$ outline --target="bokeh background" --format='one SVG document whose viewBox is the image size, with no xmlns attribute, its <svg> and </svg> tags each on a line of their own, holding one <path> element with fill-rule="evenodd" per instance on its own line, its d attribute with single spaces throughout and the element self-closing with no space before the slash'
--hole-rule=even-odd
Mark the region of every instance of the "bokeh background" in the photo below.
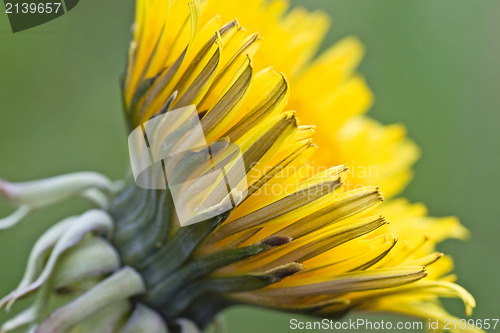
<svg viewBox="0 0 500 333">
<path fill-rule="evenodd" d="M 416 177 L 404 194 L 412 200 L 426 203 L 433 216 L 457 215 L 473 234 L 469 242 L 447 241 L 439 249 L 453 255 L 460 284 L 467 288 L 476 298 L 478 304 L 473 319 L 500 318 L 500 259 L 500 180 L 500 1 L 496 0 L 295 0 L 293 4 L 326 11 L 332 16 L 334 24 L 325 42 L 325 47 L 348 35 L 357 35 L 366 45 L 367 55 L 360 69 L 377 97 L 371 115 L 384 123 L 402 122 L 407 126 L 410 136 L 422 147 L 422 158 L 415 167 Z M 12 34 L 3 8 L 0 14 L 0 177 L 15 181 L 21 181 L 81 170 L 95 170 L 116 179 L 121 178 L 127 170 L 126 134 L 121 112 L 118 78 L 123 69 L 133 14 L 132 0 L 84 0 L 70 14 L 28 31 Z M 63 206 L 38 213 L 16 228 L 0 233 L 0 294 L 5 295 L 20 279 L 31 246 L 43 229 L 63 217 L 85 208 L 82 203 L 70 202 Z M 224 313 L 230 333 L 289 332 L 289 315 L 247 308 L 236 308 Z M 463 317 L 463 306 L 451 300 L 445 304 L 459 317 Z M 12 209 L 1 201 L 0 216 L 5 216 Z M 397 320 L 398 316 L 369 316 L 373 320 L 380 318 Z M 0 323 L 7 318 L 1 313 Z"/>
</svg>

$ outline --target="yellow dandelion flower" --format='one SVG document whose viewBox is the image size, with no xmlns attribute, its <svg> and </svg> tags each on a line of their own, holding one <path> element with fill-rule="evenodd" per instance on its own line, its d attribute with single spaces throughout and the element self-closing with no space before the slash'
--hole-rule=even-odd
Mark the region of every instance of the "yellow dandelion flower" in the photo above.
<svg viewBox="0 0 500 333">
<path fill-rule="evenodd" d="M 124 111 L 130 133 L 132 175 L 122 182 L 112 182 L 100 174 L 84 172 L 24 183 L 0 182 L 0 193 L 18 208 L 11 216 L 0 220 L 0 228 L 10 228 L 32 212 L 70 197 L 83 197 L 94 204 L 96 208 L 53 225 L 34 245 L 20 286 L 0 301 L 0 306 L 10 307 L 16 300 L 36 293 L 34 304 L 1 326 L 2 333 L 28 324 L 35 333 L 89 332 L 110 328 L 110 332 L 166 332 L 170 329 L 185 331 L 204 330 L 219 312 L 234 304 L 246 304 L 336 319 L 350 311 L 390 311 L 426 318 L 453 318 L 440 306 L 439 297 L 462 298 L 468 315 L 476 305 L 471 295 L 453 281 L 451 258 L 435 251 L 435 244 L 448 237 L 464 238 L 468 233 L 455 218 L 427 218 L 425 206 L 394 198 L 384 205 L 380 188 L 390 197 L 398 194 L 411 177 L 410 167 L 419 154 L 415 145 L 407 139 L 402 125 L 384 126 L 364 116 L 373 98 L 365 82 L 355 71 L 364 50 L 355 38 L 346 38 L 316 58 L 316 53 L 329 25 L 329 18 L 321 12 L 310 13 L 300 7 L 289 10 L 285 1 L 173 0 L 138 0 L 126 70 L 121 82 Z M 62 292 L 73 297 L 46 316 L 49 300 Z M 349 173 L 346 164 L 376 168 L 376 173 Z"/>
</svg>

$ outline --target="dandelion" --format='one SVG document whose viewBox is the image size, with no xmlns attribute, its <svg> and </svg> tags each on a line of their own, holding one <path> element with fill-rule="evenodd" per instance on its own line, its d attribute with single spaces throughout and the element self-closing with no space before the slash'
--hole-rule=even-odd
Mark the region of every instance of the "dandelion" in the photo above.
<svg viewBox="0 0 500 333">
<path fill-rule="evenodd" d="M 0 229 L 12 227 L 34 211 L 76 196 L 90 201 L 96 208 L 56 223 L 38 239 L 30 255 L 24 276 L 16 289 L 0 301 L 0 306 L 9 308 L 19 299 L 35 294 L 34 304 L 2 325 L 2 333 L 24 326 L 37 333 L 78 332 L 155 332 L 204 330 L 222 310 L 234 305 L 245 304 L 322 317 L 339 318 L 351 311 L 389 311 L 423 318 L 452 319 L 438 301 L 442 296 L 462 299 L 468 315 L 476 305 L 471 295 L 453 281 L 451 258 L 435 251 L 436 244 L 449 237 L 464 239 L 468 233 L 455 218 L 429 218 L 424 206 L 395 197 L 411 178 L 411 166 L 418 156 L 418 148 L 406 138 L 402 125 L 382 126 L 364 115 L 373 98 L 363 79 L 354 71 L 362 56 L 362 46 L 354 37 L 342 40 L 317 58 L 316 52 L 329 24 L 324 13 L 287 8 L 286 2 L 253 0 L 242 3 L 228 0 L 138 0 L 127 64 L 121 83 L 125 116 L 130 133 L 135 131 L 157 155 L 184 152 L 141 175 L 141 181 L 151 185 L 168 173 L 165 189 L 149 189 L 136 185 L 137 176 L 115 183 L 96 173 L 84 172 L 24 183 L 0 182 L 0 193 L 19 209 L 0 221 Z M 193 105 L 211 154 L 202 153 L 203 149 L 188 149 L 196 140 L 193 118 L 179 116 L 171 123 L 148 127 L 147 123 Z M 378 171 L 350 174 L 345 164 L 352 163 Z M 184 224 L 179 209 L 197 217 L 197 222 Z M 220 166 L 225 172 L 205 177 Z M 382 204 L 381 189 L 390 200 Z M 155 141 L 168 143 L 155 148 Z M 243 178 L 235 172 L 242 168 Z"/>
</svg>

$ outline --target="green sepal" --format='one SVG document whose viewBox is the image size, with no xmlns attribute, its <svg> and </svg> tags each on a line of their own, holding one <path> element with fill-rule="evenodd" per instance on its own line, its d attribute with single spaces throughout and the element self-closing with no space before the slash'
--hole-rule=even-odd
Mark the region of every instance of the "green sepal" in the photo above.
<svg viewBox="0 0 500 333">
<path fill-rule="evenodd" d="M 160 299 L 168 299 L 184 286 L 200 278 L 209 274 L 217 269 L 253 256 L 271 249 L 272 248 L 288 243 L 292 239 L 283 237 L 271 237 L 253 245 L 218 252 L 195 259 L 189 262 L 174 274 L 170 275 L 149 288 L 149 293 Z"/>
<path fill-rule="evenodd" d="M 174 273 L 191 255 L 198 246 L 215 228 L 227 218 L 230 212 L 225 213 L 202 222 L 187 226 L 179 229 L 173 237 L 162 247 L 155 253 L 142 262 L 136 265 L 144 277 L 148 286 L 152 285 L 165 278 L 170 274 Z M 155 299 L 155 295 L 147 294 L 152 298 L 151 300 Z"/>
<path fill-rule="evenodd" d="M 248 291 L 260 289 L 280 281 L 284 278 L 301 271 L 303 267 L 298 263 L 293 262 L 275 268 L 263 273 L 252 273 L 244 274 L 228 277 L 203 279 L 199 280 L 180 290 L 171 298 L 167 300 L 163 300 L 162 308 L 171 316 L 177 316 L 183 312 L 193 301 L 202 296 L 213 293 L 218 295 Z"/>
</svg>

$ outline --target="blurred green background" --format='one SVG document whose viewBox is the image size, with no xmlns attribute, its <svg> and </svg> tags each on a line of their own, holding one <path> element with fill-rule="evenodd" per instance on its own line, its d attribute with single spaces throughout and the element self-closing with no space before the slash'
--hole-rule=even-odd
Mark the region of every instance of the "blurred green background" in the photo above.
<svg viewBox="0 0 500 333">
<path fill-rule="evenodd" d="M 453 255 L 460 283 L 476 297 L 478 305 L 473 318 L 499 318 L 500 244 L 499 176 L 500 164 L 500 0 L 438 0 L 295 0 L 294 4 L 327 11 L 333 17 L 334 25 L 325 42 L 325 47 L 346 35 L 356 35 L 366 44 L 367 54 L 360 70 L 366 77 L 377 99 L 370 115 L 385 123 L 403 122 L 407 127 L 410 135 L 422 148 L 422 158 L 415 167 L 416 177 L 404 194 L 412 200 L 425 202 L 433 216 L 457 215 L 473 233 L 470 242 L 450 241 L 443 243 L 440 249 Z M 15 182 L 83 170 L 95 170 L 116 179 L 121 178 L 127 170 L 126 134 L 121 112 L 118 79 L 123 70 L 134 6 L 130 0 L 84 0 L 70 13 L 54 21 L 24 32 L 12 34 L 5 14 L 0 12 L 0 176 Z M 49 209 L 32 217 L 21 226 L 0 233 L 0 294 L 5 295 L 20 279 L 31 246 L 40 233 L 55 221 L 86 206 L 71 201 L 62 208 Z M 289 332 L 289 315 L 239 307 L 225 313 L 230 333 Z M 462 305 L 455 301 L 446 303 L 457 316 L 463 317 Z M 1 201 L 0 216 L 5 216 L 12 209 Z M 6 315 L 0 314 L 0 323 Z"/>
</svg>

